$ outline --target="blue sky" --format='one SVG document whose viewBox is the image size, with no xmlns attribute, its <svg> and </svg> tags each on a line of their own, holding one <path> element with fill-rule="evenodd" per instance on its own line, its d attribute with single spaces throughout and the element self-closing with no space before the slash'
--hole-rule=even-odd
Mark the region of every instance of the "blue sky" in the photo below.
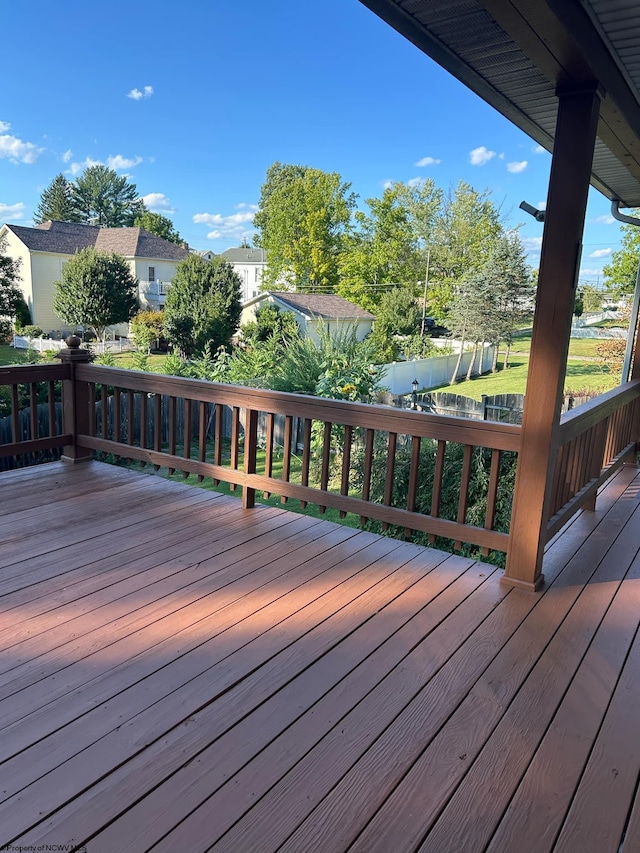
<svg viewBox="0 0 640 853">
<path fill-rule="evenodd" d="M 411 181 L 430 176 L 445 189 L 463 179 L 479 190 L 489 189 L 509 225 L 524 224 L 520 232 L 535 267 L 543 227 L 517 209 L 523 198 L 538 207 L 546 198 L 551 158 L 526 136 L 355 0 L 247 0 L 240 4 L 217 0 L 170 3 L 165 0 L 113 0 L 107 7 L 71 0 L 61 3 L 33 2 L 2 4 L 4 86 L 0 109 L 0 221 L 30 225 L 42 191 L 60 171 L 72 178 L 93 162 L 106 163 L 135 182 L 148 207 L 169 216 L 191 247 L 221 251 L 253 233 L 251 222 L 266 170 L 275 159 L 339 172 L 363 201 L 381 194 L 386 180 Z M 591 189 L 580 279 L 596 282 L 603 265 L 620 244 L 620 228 L 609 215 L 609 201 Z"/>
</svg>

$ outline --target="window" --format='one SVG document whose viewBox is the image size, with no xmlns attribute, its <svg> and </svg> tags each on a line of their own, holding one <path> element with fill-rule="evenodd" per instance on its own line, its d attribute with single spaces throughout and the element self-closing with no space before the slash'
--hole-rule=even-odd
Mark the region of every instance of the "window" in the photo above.
<svg viewBox="0 0 640 853">
<path fill-rule="evenodd" d="M 254 282 L 256 282 L 256 284 L 259 280 L 259 268 L 257 265 L 255 268 L 255 275 Z"/>
<path fill-rule="evenodd" d="M 155 282 L 156 278 L 155 271 L 155 266 L 149 266 L 148 269 L 148 280 L 151 284 L 151 282 Z"/>
</svg>

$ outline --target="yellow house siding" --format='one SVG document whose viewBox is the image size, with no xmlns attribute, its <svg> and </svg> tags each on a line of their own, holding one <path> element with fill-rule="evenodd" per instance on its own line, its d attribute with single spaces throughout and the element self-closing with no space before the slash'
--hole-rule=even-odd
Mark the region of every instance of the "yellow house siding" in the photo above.
<svg viewBox="0 0 640 853">
<path fill-rule="evenodd" d="M 30 309 L 33 319 L 33 297 L 32 280 L 31 259 L 29 251 L 25 245 L 9 229 L 2 229 L 0 232 L 6 239 L 6 246 L 5 253 L 11 257 L 20 261 L 20 279 L 19 284 L 21 288 L 25 299 Z"/>
<path fill-rule="evenodd" d="M 69 255 L 56 254 L 39 252 L 33 252 L 31 256 L 33 288 L 33 298 L 35 310 L 32 314 L 34 323 L 39 326 L 47 333 L 68 328 L 53 310 L 54 283 L 61 279 L 63 265 L 70 259 Z"/>
</svg>

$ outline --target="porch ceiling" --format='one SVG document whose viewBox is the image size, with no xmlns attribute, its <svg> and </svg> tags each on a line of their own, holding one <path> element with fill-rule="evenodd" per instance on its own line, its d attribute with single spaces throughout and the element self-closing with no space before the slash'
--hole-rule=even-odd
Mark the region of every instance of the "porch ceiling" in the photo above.
<svg viewBox="0 0 640 853">
<path fill-rule="evenodd" d="M 361 0 L 364 4 L 548 150 L 553 148 L 558 102 L 556 90 L 598 81 L 604 90 L 590 182 L 610 199 L 619 199 L 626 207 L 640 207 L 640 8 L 636 0 L 427 0 Z"/>
</svg>

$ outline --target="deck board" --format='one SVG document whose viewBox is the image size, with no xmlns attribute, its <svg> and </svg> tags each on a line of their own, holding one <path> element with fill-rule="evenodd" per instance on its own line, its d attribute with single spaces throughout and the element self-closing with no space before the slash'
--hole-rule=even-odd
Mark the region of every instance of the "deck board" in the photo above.
<svg viewBox="0 0 640 853">
<path fill-rule="evenodd" d="M 579 514 L 549 545 L 545 558 L 546 588 L 535 595 L 503 586 L 499 571 L 486 564 L 265 506 L 245 511 L 237 499 L 100 463 L 50 464 L 0 475 L 0 844 L 87 844 L 88 853 L 172 851 L 408 851 L 617 851 L 626 831 L 625 853 L 640 836 L 639 772 L 640 476 L 628 465 L 601 491 L 596 512 Z"/>
</svg>

